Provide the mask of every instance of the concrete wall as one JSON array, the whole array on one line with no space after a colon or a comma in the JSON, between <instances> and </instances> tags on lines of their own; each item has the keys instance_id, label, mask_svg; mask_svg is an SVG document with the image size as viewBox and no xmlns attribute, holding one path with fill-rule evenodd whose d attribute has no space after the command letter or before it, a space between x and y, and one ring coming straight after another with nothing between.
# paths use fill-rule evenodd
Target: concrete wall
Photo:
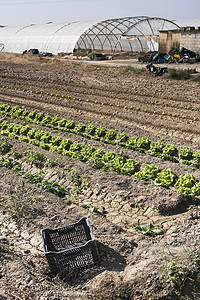
<instances>
[{"instance_id":1,"label":"concrete wall","mask_svg":"<svg viewBox=\"0 0 200 300\"><path fill-rule=\"evenodd\" d=\"M189 31L181 32L180 48L184 47L199 54L200 54L200 30L195 30L197 31Z\"/></svg>"},{"instance_id":2,"label":"concrete wall","mask_svg":"<svg viewBox=\"0 0 200 300\"><path fill-rule=\"evenodd\" d=\"M162 53L168 53L171 49L176 48L180 48L180 32L176 31L164 31L159 33L159 52Z\"/></svg>"}]
</instances>

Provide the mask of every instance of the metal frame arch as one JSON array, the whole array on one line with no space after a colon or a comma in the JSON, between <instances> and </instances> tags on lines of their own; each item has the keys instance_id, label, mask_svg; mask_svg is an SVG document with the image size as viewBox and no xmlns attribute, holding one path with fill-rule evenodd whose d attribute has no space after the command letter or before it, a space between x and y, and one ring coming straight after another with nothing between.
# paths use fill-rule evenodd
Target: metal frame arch
<instances>
[{"instance_id":1,"label":"metal frame arch","mask_svg":"<svg viewBox=\"0 0 200 300\"><path fill-rule=\"evenodd\" d=\"M154 17L147 17L146 19L142 20L139 21L132 25L127 31L122 34L125 35L126 35L128 31L129 31L134 27L135 27L139 24L144 21L155 20L162 20L164 22L168 22L178 27L179 28L181 27L179 26L174 22L170 20L164 18Z\"/></svg>"},{"instance_id":2,"label":"metal frame arch","mask_svg":"<svg viewBox=\"0 0 200 300\"><path fill-rule=\"evenodd\" d=\"M142 43L141 39L145 34L143 29L138 27L139 24L146 21L148 27L151 33L150 36L157 34L154 29L151 23L151 20L158 20L162 21L161 26L163 29L167 22L173 24L175 27L180 28L176 23L170 20L164 18L143 16L138 16L134 17L127 17L111 19L103 20L93 25L84 32L80 37L75 46L76 49L82 43L87 50L87 46L83 39L87 37L87 39L91 41L90 48L91 50L92 46L95 51L95 40L98 40L98 44L99 44L102 52L104 50L104 46L107 41L111 51L115 52L118 45L120 45L121 52L125 46L121 41L122 37L126 35L131 29L135 27L139 33L138 38L136 33L136 38L140 45L142 51L144 51L143 43ZM130 51L134 51L131 41L127 40L127 48L130 48ZM155 50L154 44L150 41L153 50Z\"/></svg>"},{"instance_id":3,"label":"metal frame arch","mask_svg":"<svg viewBox=\"0 0 200 300\"><path fill-rule=\"evenodd\" d=\"M81 44L79 40L83 41L86 36L91 42L92 47L93 45L93 49L95 49L95 47L94 43L95 39L98 39L103 51L103 47L106 41L108 41L110 45L110 51L113 51L119 43L120 45L121 51L123 51L121 43L121 37L125 31L129 30L130 27L139 21L144 20L148 17L144 16L140 16L138 17L127 17L112 19L104 20L95 24L91 27L83 34L80 37L76 44L75 48ZM112 42L110 38L111 35L113 39L116 39L116 43L114 43L114 47L113 48ZM104 41L103 42L99 39L98 35L101 35L105 37ZM132 52L132 46L129 40L128 42L129 46ZM113 33L117 28L118 32L119 33ZM124 28L125 26L124 31L121 27L120 29L121 24ZM92 39L90 35L94 36L93 37ZM106 34L105 31L109 31ZM85 46L87 45L84 42ZM96 30L97 32L94 31Z\"/></svg>"}]
</instances>

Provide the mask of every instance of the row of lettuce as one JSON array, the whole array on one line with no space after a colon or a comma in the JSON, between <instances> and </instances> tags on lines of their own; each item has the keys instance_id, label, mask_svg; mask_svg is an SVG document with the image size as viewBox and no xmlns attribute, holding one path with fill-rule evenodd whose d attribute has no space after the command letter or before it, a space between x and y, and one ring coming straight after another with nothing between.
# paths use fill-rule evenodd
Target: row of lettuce
<instances>
[{"instance_id":1,"label":"row of lettuce","mask_svg":"<svg viewBox=\"0 0 200 300\"><path fill-rule=\"evenodd\" d=\"M165 169L161 170L157 167L153 165L147 165L141 170L140 166L135 160L130 158L122 151L118 153L110 152L105 152L101 149L96 149L91 145L71 141L70 139L63 139L58 136L53 136L49 133L42 130L37 130L28 126L24 126L6 121L0 120L1 135L16 139L42 148L49 151L55 152L61 155L71 157L86 163L93 168L109 172L111 171L130 176L133 175L147 183L150 182L158 186L161 186L165 188L173 187L177 189L177 192L191 197L200 196L200 183L192 174L188 173L184 176L179 177L170 169Z\"/></svg>"},{"instance_id":2,"label":"row of lettuce","mask_svg":"<svg viewBox=\"0 0 200 300\"><path fill-rule=\"evenodd\" d=\"M165 144L160 140L152 143L149 139L144 137L140 138L136 136L130 138L125 132L119 133L112 129L108 130L104 127L97 127L93 125L89 125L87 126L82 123L74 124L76 123L72 120L61 119L56 116L52 117L41 112L37 112L34 110L29 110L21 108L17 106L12 107L12 106L5 104L0 104L0 114L13 118L23 120L26 122L42 126L83 136L85 138L96 140L109 144L118 145L125 148L144 153L166 160L174 162L182 162L183 164L190 165L199 169L200 169L200 150L196 152L192 152L189 147L182 149L177 149L174 145L170 144Z\"/></svg>"}]
</instances>

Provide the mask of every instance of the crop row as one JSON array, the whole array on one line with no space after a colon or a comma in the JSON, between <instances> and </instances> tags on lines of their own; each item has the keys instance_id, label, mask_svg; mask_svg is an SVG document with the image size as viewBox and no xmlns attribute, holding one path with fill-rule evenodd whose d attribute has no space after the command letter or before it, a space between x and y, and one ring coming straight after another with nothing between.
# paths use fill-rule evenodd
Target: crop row
<instances>
[{"instance_id":1,"label":"crop row","mask_svg":"<svg viewBox=\"0 0 200 300\"><path fill-rule=\"evenodd\" d=\"M93 146L71 141L68 139L63 139L58 136L52 136L48 133L40 130L33 129L28 126L24 126L13 123L9 123L6 121L0 120L0 128L2 128L1 135L7 136L13 138L35 145L44 149L77 159L86 163L90 166L97 169L101 169L105 171L112 171L126 175L133 175L146 182L153 182L153 184L167 188L173 186L178 188L177 192L193 197L200 195L200 183L193 175L188 173L184 176L178 178L176 174L170 169L161 170L157 167L153 165L146 165L141 171L138 163L136 163L134 159L131 159L123 153L116 154L110 151L105 153L101 148L96 150Z\"/></svg>"},{"instance_id":2,"label":"crop row","mask_svg":"<svg viewBox=\"0 0 200 300\"><path fill-rule=\"evenodd\" d=\"M11 158L5 157L6 156L1 156L0 159L0 166L3 167L14 170L16 173L24 178L29 182L34 184L46 191L50 192L62 198L69 194L64 187L65 186L61 186L54 181L50 181L46 180L42 177L41 173L33 174L27 171L22 170L22 168L21 164L17 161L16 161Z\"/></svg>"},{"instance_id":3,"label":"crop row","mask_svg":"<svg viewBox=\"0 0 200 300\"><path fill-rule=\"evenodd\" d=\"M90 104L91 106L95 105L99 106L99 105L103 106L104 105L110 107L114 107L118 109L122 109L134 111L138 112L140 111L144 113L153 114L163 116L167 115L167 116L184 119L189 119L195 121L198 119L195 115L194 117L176 114L173 112L174 113L169 113L161 110L160 112L156 110L152 110L152 108L141 108L140 106L134 105L128 106L130 105L122 105L120 101L118 104L105 100L101 101L88 99L83 99L79 97L75 97L67 95L67 96L62 94L46 92L42 91L34 90L28 90L17 88L13 86L7 86L3 85L2 88L9 89L13 90L27 93L30 95L34 94L41 95L45 95L50 97L59 98L63 99L63 100L68 102L71 100L75 100L80 102L84 102ZM186 109L190 111L199 111L199 109L192 108L183 106L183 107L168 104L167 107L170 107L178 109ZM166 104L160 104L156 102L151 101L150 103L147 101L144 103L149 104L158 105L164 107L162 106L166 106ZM135 102L138 100L134 100L128 99L124 101ZM143 100L142 103L144 104Z\"/></svg>"},{"instance_id":4,"label":"crop row","mask_svg":"<svg viewBox=\"0 0 200 300\"><path fill-rule=\"evenodd\" d=\"M73 120L60 119L56 116L52 117L41 112L37 113L36 111L32 110L23 109L16 106L13 107L9 105L4 104L0 104L0 114L26 121L26 122L36 124L50 128L71 133L80 135L85 138L96 140L109 144L118 145L125 148L144 153L166 160L174 162L178 162L181 160L183 164L192 165L193 167L200 168L200 151L192 152L190 148L187 148L178 150L174 145L170 144L165 144L161 141L154 142L150 142L149 139L143 137L139 139L137 136L129 137L125 132L119 133L112 129L108 130L103 127L98 128L93 125L86 126L82 123L76 124Z\"/></svg>"},{"instance_id":5,"label":"crop row","mask_svg":"<svg viewBox=\"0 0 200 300\"><path fill-rule=\"evenodd\" d=\"M192 111L200 111L200 109L195 107L187 106L177 105L177 101L180 102L186 102L188 105L188 101L183 99L179 100L170 99L170 101L176 102L173 104L166 103L168 104L163 103L163 97L161 103L157 100L153 101L154 100L144 101L137 98L133 99L117 96L117 97L112 94L110 95L106 94L104 95L100 94L96 94L93 92L88 92L88 87L86 92L84 89L81 93L94 96L95 95L100 96L106 98L117 99L127 101L143 103L155 105L165 107L165 106L170 107L187 110ZM50 86L47 86L39 84L38 87L42 89L46 89L54 91L54 92L58 91L63 92L73 92L79 93L69 88L66 89L62 88L59 89L58 87L54 88ZM17 82L17 85L26 87L22 90L23 89L19 89L17 90L25 91L25 89L28 85L32 89L32 85L25 83L21 83ZM11 85L9 87L4 85L1 86L4 88L17 89L17 88ZM3 84L10 84L10 82L9 81L1 80L0 82ZM40 91L36 91L37 93L41 93L42 92ZM58 96L58 94L54 94L54 96ZM62 98L65 96L61 94ZM34 86L35 88L35 84L34 82ZM43 91L42 93L45 94ZM29 92L29 90L26 91Z\"/></svg>"},{"instance_id":6,"label":"crop row","mask_svg":"<svg viewBox=\"0 0 200 300\"><path fill-rule=\"evenodd\" d=\"M102 169L106 171L114 171L126 175L131 175L135 173L138 168L138 166L133 159L129 159L125 156L117 155L112 152L105 153L102 149L95 150L95 148L90 145L87 145L83 143L73 142L69 139L63 139L58 136L52 136L47 132L40 130L33 129L28 126L24 126L13 123L9 123L0 119L0 128L2 128L1 135L6 136L17 139L24 142L29 143L42 148L62 155L67 156L78 159L84 162L87 162L90 166L98 169Z\"/></svg>"}]
</instances>

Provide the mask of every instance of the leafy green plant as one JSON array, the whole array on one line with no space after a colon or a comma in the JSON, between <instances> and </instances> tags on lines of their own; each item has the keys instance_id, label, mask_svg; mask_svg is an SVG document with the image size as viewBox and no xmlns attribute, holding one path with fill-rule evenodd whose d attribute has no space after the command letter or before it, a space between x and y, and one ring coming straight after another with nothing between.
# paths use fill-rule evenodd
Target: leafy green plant
<instances>
[{"instance_id":1,"label":"leafy green plant","mask_svg":"<svg viewBox=\"0 0 200 300\"><path fill-rule=\"evenodd\" d=\"M200 150L198 151L193 153L194 165L196 167L200 169Z\"/></svg>"},{"instance_id":2,"label":"leafy green plant","mask_svg":"<svg viewBox=\"0 0 200 300\"><path fill-rule=\"evenodd\" d=\"M148 225L139 225L132 228L132 232L134 230L145 235L150 236L154 236L163 234L163 231L161 229L157 228L153 225L150 223L146 224Z\"/></svg>"},{"instance_id":3,"label":"leafy green plant","mask_svg":"<svg viewBox=\"0 0 200 300\"><path fill-rule=\"evenodd\" d=\"M106 129L104 127L100 127L96 129L95 134L99 137L104 137L106 134Z\"/></svg>"},{"instance_id":4,"label":"leafy green plant","mask_svg":"<svg viewBox=\"0 0 200 300\"><path fill-rule=\"evenodd\" d=\"M57 146L59 146L61 144L62 140L62 138L57 136L53 136L51 140L52 144L52 145Z\"/></svg>"},{"instance_id":5,"label":"leafy green plant","mask_svg":"<svg viewBox=\"0 0 200 300\"><path fill-rule=\"evenodd\" d=\"M98 215L104 218L105 218L106 214L105 208L103 207L101 207L101 211L100 212L100 207L97 207L91 204L90 205L82 204L81 207L82 207L89 210L91 212L93 212Z\"/></svg>"},{"instance_id":6,"label":"leafy green plant","mask_svg":"<svg viewBox=\"0 0 200 300\"><path fill-rule=\"evenodd\" d=\"M36 129L32 129L28 131L30 132L27 133L27 136L31 138L32 140L35 136L35 134L37 130Z\"/></svg>"},{"instance_id":7,"label":"leafy green plant","mask_svg":"<svg viewBox=\"0 0 200 300\"><path fill-rule=\"evenodd\" d=\"M51 118L50 122L52 125L56 125L57 126L58 125L58 121L61 120L56 116L52 118Z\"/></svg>"},{"instance_id":8,"label":"leafy green plant","mask_svg":"<svg viewBox=\"0 0 200 300\"><path fill-rule=\"evenodd\" d=\"M193 174L187 173L183 176L180 176L178 180L175 185L177 188L178 186L178 193L181 193L188 196L194 196L192 190L193 186L195 185L197 181Z\"/></svg>"},{"instance_id":9,"label":"leafy green plant","mask_svg":"<svg viewBox=\"0 0 200 300\"><path fill-rule=\"evenodd\" d=\"M96 196L100 195L101 192L105 192L106 185L102 185L98 183L97 182L95 190L95 194Z\"/></svg>"},{"instance_id":10,"label":"leafy green plant","mask_svg":"<svg viewBox=\"0 0 200 300\"><path fill-rule=\"evenodd\" d=\"M42 113L37 113L35 117L38 121L42 121L43 117L44 119L44 114Z\"/></svg>"},{"instance_id":11,"label":"leafy green plant","mask_svg":"<svg viewBox=\"0 0 200 300\"><path fill-rule=\"evenodd\" d=\"M0 150L1 154L5 155L5 154L9 152L13 146L7 141L3 138L1 138L0 141Z\"/></svg>"},{"instance_id":12,"label":"leafy green plant","mask_svg":"<svg viewBox=\"0 0 200 300\"><path fill-rule=\"evenodd\" d=\"M44 132L39 130L38 129L35 133L34 137L35 139L40 141L41 139L44 134Z\"/></svg>"},{"instance_id":13,"label":"leafy green plant","mask_svg":"<svg viewBox=\"0 0 200 300\"><path fill-rule=\"evenodd\" d=\"M134 159L127 159L125 163L124 164L121 169L121 173L125 175L133 175L137 170L138 172L139 167L138 163L136 163Z\"/></svg>"},{"instance_id":14,"label":"leafy green plant","mask_svg":"<svg viewBox=\"0 0 200 300\"><path fill-rule=\"evenodd\" d=\"M114 140L116 136L116 132L112 129L111 129L107 131L105 137L109 140Z\"/></svg>"},{"instance_id":15,"label":"leafy green plant","mask_svg":"<svg viewBox=\"0 0 200 300\"><path fill-rule=\"evenodd\" d=\"M177 150L175 146L170 144L166 144L163 148L162 151L164 155L171 155L169 156L173 155L176 155Z\"/></svg>"},{"instance_id":16,"label":"leafy green plant","mask_svg":"<svg viewBox=\"0 0 200 300\"><path fill-rule=\"evenodd\" d=\"M75 126L75 122L71 120L70 119L67 123L66 121L65 127L69 129L73 129Z\"/></svg>"},{"instance_id":17,"label":"leafy green plant","mask_svg":"<svg viewBox=\"0 0 200 300\"><path fill-rule=\"evenodd\" d=\"M169 277L167 281L168 282L177 289L180 290L182 290L185 284L185 283L189 276L189 270L187 266L183 265L182 264L181 262L177 261L172 261L169 266L168 273Z\"/></svg>"},{"instance_id":18,"label":"leafy green plant","mask_svg":"<svg viewBox=\"0 0 200 300\"><path fill-rule=\"evenodd\" d=\"M137 172L134 176L139 178L140 179L141 179L146 182L150 182L151 180L156 178L158 173L160 172L158 171L160 171L158 167L157 167L152 164L153 165L146 165L142 171Z\"/></svg>"},{"instance_id":19,"label":"leafy green plant","mask_svg":"<svg viewBox=\"0 0 200 300\"><path fill-rule=\"evenodd\" d=\"M53 139L49 133L44 133L41 137L41 139L40 137L41 142L46 143L48 143L52 141Z\"/></svg>"},{"instance_id":20,"label":"leafy green plant","mask_svg":"<svg viewBox=\"0 0 200 300\"><path fill-rule=\"evenodd\" d=\"M150 142L148 138L141 137L143 138L139 138L136 143L136 147L138 148L142 148L148 150L149 148Z\"/></svg>"},{"instance_id":21,"label":"leafy green plant","mask_svg":"<svg viewBox=\"0 0 200 300\"><path fill-rule=\"evenodd\" d=\"M121 133L118 133L116 136L116 140L121 143L126 142L128 138L128 137L125 132Z\"/></svg>"},{"instance_id":22,"label":"leafy green plant","mask_svg":"<svg viewBox=\"0 0 200 300\"><path fill-rule=\"evenodd\" d=\"M86 133L90 134L91 135L95 135L96 129L97 128L93 125L90 125L85 128Z\"/></svg>"},{"instance_id":23,"label":"leafy green plant","mask_svg":"<svg viewBox=\"0 0 200 300\"><path fill-rule=\"evenodd\" d=\"M30 117L28 118L34 119L36 115L36 111L33 111L29 112L28 116Z\"/></svg>"},{"instance_id":24,"label":"leafy green plant","mask_svg":"<svg viewBox=\"0 0 200 300\"><path fill-rule=\"evenodd\" d=\"M128 145L135 147L137 147L137 145L138 137L137 136L129 138L128 143Z\"/></svg>"},{"instance_id":25,"label":"leafy green plant","mask_svg":"<svg viewBox=\"0 0 200 300\"><path fill-rule=\"evenodd\" d=\"M20 163L16 161L11 158L7 158L3 156L1 157L0 158L0 166L5 167L9 169L12 169L17 171L21 170L21 165Z\"/></svg>"},{"instance_id":26,"label":"leafy green plant","mask_svg":"<svg viewBox=\"0 0 200 300\"><path fill-rule=\"evenodd\" d=\"M154 180L154 184L158 186L163 186L161 187L170 188L168 187L173 186L177 178L177 177L174 172L170 169L166 169L162 170L159 174L158 172L157 178Z\"/></svg>"},{"instance_id":27,"label":"leafy green plant","mask_svg":"<svg viewBox=\"0 0 200 300\"><path fill-rule=\"evenodd\" d=\"M65 127L67 121L64 119L61 120L60 119L57 123L59 127ZM52 120L53 120L53 119L52 118Z\"/></svg>"},{"instance_id":28,"label":"leafy green plant","mask_svg":"<svg viewBox=\"0 0 200 300\"><path fill-rule=\"evenodd\" d=\"M13 136L8 135L13 138L14 138L18 139L17 138L20 140L18 141L22 141L28 143L29 143L29 138L28 137L20 136L19 135L19 139L18 136L12 133L11 135Z\"/></svg>"},{"instance_id":29,"label":"leafy green plant","mask_svg":"<svg viewBox=\"0 0 200 300\"><path fill-rule=\"evenodd\" d=\"M151 155L161 157L161 155L160 155L163 151L164 146L163 141L162 143L160 139L159 141L155 142L152 142L150 145L150 153Z\"/></svg>"},{"instance_id":30,"label":"leafy green plant","mask_svg":"<svg viewBox=\"0 0 200 300\"><path fill-rule=\"evenodd\" d=\"M72 143L69 139L63 139L60 144L60 147L64 150L69 150L70 147Z\"/></svg>"},{"instance_id":31,"label":"leafy green plant","mask_svg":"<svg viewBox=\"0 0 200 300\"><path fill-rule=\"evenodd\" d=\"M92 154L95 150L93 147L94 146L89 145L85 145L85 147L84 145L80 151L79 155L79 159L84 162L87 162L90 158Z\"/></svg>"},{"instance_id":32,"label":"leafy green plant","mask_svg":"<svg viewBox=\"0 0 200 300\"><path fill-rule=\"evenodd\" d=\"M80 187L82 183L82 181L81 177L76 170L71 170L70 175L71 180L75 185Z\"/></svg>"},{"instance_id":33,"label":"leafy green plant","mask_svg":"<svg viewBox=\"0 0 200 300\"><path fill-rule=\"evenodd\" d=\"M35 184L43 189L56 195L62 198L70 194L65 190L64 186L61 186L54 181L50 181L46 180L42 177L41 172L39 172L35 174L33 174L29 172L23 171L19 171L18 174L20 175L28 181Z\"/></svg>"},{"instance_id":34,"label":"leafy green plant","mask_svg":"<svg viewBox=\"0 0 200 300\"><path fill-rule=\"evenodd\" d=\"M41 121L43 125L44 123L45 125L51 122L51 117L47 115L46 116L45 115Z\"/></svg>"},{"instance_id":35,"label":"leafy green plant","mask_svg":"<svg viewBox=\"0 0 200 300\"><path fill-rule=\"evenodd\" d=\"M81 133L85 131L86 127L84 124L80 123L76 125L74 129L76 133Z\"/></svg>"},{"instance_id":36,"label":"leafy green plant","mask_svg":"<svg viewBox=\"0 0 200 300\"><path fill-rule=\"evenodd\" d=\"M192 153L190 148L188 147L184 148L186 149L180 149L179 152L179 156L181 159L188 160L192 159Z\"/></svg>"},{"instance_id":37,"label":"leafy green plant","mask_svg":"<svg viewBox=\"0 0 200 300\"><path fill-rule=\"evenodd\" d=\"M38 168L40 168L44 167L44 164L46 160L46 158L44 154L37 151L31 151L33 150L29 151L29 161Z\"/></svg>"},{"instance_id":38,"label":"leafy green plant","mask_svg":"<svg viewBox=\"0 0 200 300\"><path fill-rule=\"evenodd\" d=\"M96 169L101 169L104 165L102 161L102 158L105 153L104 152L102 149L98 149L94 151L88 161L87 160L88 165Z\"/></svg>"}]
</instances>

